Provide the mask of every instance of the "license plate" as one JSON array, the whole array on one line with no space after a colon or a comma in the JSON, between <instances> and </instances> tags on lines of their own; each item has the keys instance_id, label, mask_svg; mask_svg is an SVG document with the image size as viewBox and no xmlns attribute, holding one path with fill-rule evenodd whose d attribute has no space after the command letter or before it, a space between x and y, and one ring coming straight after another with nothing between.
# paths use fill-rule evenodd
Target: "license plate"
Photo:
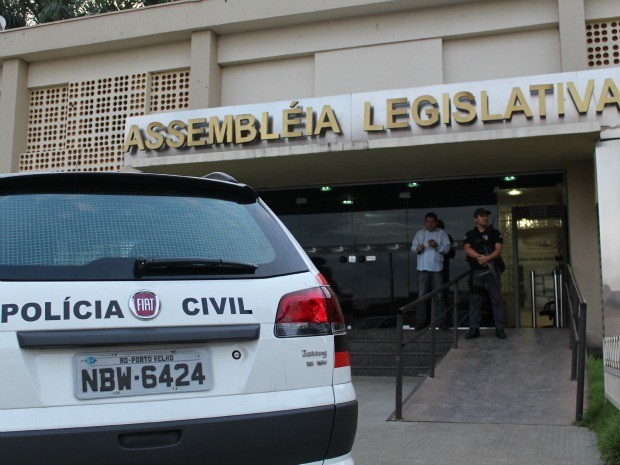
<instances>
[{"instance_id":1,"label":"license plate","mask_svg":"<svg viewBox=\"0 0 620 465\"><path fill-rule=\"evenodd\" d=\"M80 399L87 399L175 393L210 390L213 386L213 379L210 350L206 349L185 349L181 350L146 350L111 353L82 353L74 356L75 396Z\"/></svg>"}]
</instances>

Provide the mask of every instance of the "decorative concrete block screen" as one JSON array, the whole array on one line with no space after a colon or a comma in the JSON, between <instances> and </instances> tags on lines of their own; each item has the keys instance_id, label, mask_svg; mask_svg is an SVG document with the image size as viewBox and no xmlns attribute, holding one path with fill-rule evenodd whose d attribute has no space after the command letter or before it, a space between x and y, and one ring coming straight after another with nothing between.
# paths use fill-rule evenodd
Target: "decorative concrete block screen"
<instances>
[{"instance_id":1,"label":"decorative concrete block screen","mask_svg":"<svg viewBox=\"0 0 620 465\"><path fill-rule=\"evenodd\" d=\"M27 150L20 155L19 171L119 171L123 164L123 146L126 117L145 115L148 101L151 113L187 109L189 104L189 69L169 72L136 74L104 78L39 89L31 89L28 127Z\"/></svg>"},{"instance_id":2,"label":"decorative concrete block screen","mask_svg":"<svg viewBox=\"0 0 620 465\"><path fill-rule=\"evenodd\" d=\"M157 113L185 109L189 108L189 92L190 70L178 70L174 71L155 73L151 74L150 109L150 113Z\"/></svg>"},{"instance_id":3,"label":"decorative concrete block screen","mask_svg":"<svg viewBox=\"0 0 620 465\"><path fill-rule=\"evenodd\" d=\"M19 171L44 170L50 170L55 171L66 170L66 158L65 153L66 138L68 86L58 86L58 87L30 90L30 105L27 138L27 152L20 155Z\"/></svg>"},{"instance_id":4,"label":"decorative concrete block screen","mask_svg":"<svg viewBox=\"0 0 620 465\"><path fill-rule=\"evenodd\" d=\"M620 18L594 22L590 22L586 24L586 35L588 59L588 68L600 68L610 66L616 66L620 64Z\"/></svg>"}]
</instances>

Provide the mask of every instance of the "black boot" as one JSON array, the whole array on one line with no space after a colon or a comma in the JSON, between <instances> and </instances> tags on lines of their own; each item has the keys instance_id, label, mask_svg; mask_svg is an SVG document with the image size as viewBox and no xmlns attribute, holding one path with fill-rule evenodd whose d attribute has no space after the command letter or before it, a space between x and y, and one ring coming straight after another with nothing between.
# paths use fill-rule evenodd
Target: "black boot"
<instances>
[{"instance_id":1,"label":"black boot","mask_svg":"<svg viewBox=\"0 0 620 465\"><path fill-rule=\"evenodd\" d=\"M473 328L472 330L471 328L465 336L465 339L471 339L480 337L480 332L479 328Z\"/></svg>"}]
</instances>

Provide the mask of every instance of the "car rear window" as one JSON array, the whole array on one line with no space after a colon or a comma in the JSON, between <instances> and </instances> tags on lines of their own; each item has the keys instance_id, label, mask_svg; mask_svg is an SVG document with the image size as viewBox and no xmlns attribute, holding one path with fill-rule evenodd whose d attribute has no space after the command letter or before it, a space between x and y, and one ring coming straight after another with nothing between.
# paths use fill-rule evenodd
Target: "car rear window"
<instances>
[{"instance_id":1,"label":"car rear window","mask_svg":"<svg viewBox=\"0 0 620 465\"><path fill-rule=\"evenodd\" d=\"M136 277L133 266L138 257L150 259L201 259L248 263L258 267L246 277L265 277L304 271L306 266L287 236L267 210L257 201L239 200L227 195L201 195L146 189L142 186L134 191L125 189L121 192L108 188L42 192L0 194L0 280L190 279L221 278L226 272L210 273L206 276L195 273L161 273L157 276Z\"/></svg>"}]
</instances>

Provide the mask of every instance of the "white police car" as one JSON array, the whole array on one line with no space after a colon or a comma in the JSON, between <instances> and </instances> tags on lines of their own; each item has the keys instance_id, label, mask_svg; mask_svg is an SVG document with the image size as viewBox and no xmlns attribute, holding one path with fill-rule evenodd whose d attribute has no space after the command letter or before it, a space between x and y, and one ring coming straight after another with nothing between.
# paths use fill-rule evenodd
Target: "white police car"
<instances>
[{"instance_id":1,"label":"white police car","mask_svg":"<svg viewBox=\"0 0 620 465\"><path fill-rule=\"evenodd\" d=\"M294 239L251 188L220 175L203 178L127 173L44 173L0 176L0 457L6 465L265 464L354 464L350 454L356 430L357 402L351 380L344 321L336 296Z\"/></svg>"}]
</instances>

